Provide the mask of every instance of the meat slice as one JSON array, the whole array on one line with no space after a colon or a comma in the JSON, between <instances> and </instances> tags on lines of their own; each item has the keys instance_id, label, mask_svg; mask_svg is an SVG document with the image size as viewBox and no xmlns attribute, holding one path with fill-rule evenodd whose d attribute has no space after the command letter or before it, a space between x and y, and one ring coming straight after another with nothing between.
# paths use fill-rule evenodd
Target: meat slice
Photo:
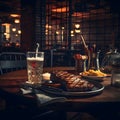
<instances>
[{"instance_id":1,"label":"meat slice","mask_svg":"<svg viewBox=\"0 0 120 120\"><path fill-rule=\"evenodd\" d=\"M80 75L76 75L68 72L66 71L57 71L53 73L55 74L55 75L59 81L64 87L64 89L65 87L67 91L80 91L84 92L85 91L89 91L93 89L94 85L94 84L86 80L83 79L83 77L82 79Z\"/></svg>"}]
</instances>

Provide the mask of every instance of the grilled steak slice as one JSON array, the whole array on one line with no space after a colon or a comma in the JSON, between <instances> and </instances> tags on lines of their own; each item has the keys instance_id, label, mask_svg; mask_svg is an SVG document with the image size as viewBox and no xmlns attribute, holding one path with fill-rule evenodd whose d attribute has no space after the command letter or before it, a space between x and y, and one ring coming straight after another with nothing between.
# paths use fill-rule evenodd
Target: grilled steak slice
<instances>
[{"instance_id":1,"label":"grilled steak slice","mask_svg":"<svg viewBox=\"0 0 120 120\"><path fill-rule=\"evenodd\" d=\"M95 85L90 82L86 80L82 79L80 75L76 75L68 72L66 71L54 71L55 77L56 75L56 80L58 80L67 91L82 91L80 92L88 91L92 90L92 89L94 86Z\"/></svg>"}]
</instances>

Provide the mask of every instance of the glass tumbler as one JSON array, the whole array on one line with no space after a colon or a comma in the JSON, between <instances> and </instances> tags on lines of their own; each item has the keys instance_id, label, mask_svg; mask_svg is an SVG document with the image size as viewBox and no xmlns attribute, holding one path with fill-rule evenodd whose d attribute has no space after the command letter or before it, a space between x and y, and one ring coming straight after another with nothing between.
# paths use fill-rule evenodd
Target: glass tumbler
<instances>
[{"instance_id":1,"label":"glass tumbler","mask_svg":"<svg viewBox=\"0 0 120 120\"><path fill-rule=\"evenodd\" d=\"M42 78L43 70L44 56L44 52L36 52L38 53L34 52L27 52L27 66L28 80L27 82L31 84L39 84L37 83L42 84Z\"/></svg>"},{"instance_id":2,"label":"glass tumbler","mask_svg":"<svg viewBox=\"0 0 120 120\"><path fill-rule=\"evenodd\" d=\"M111 85L116 87L120 87L120 68L113 68L112 71L111 81Z\"/></svg>"}]
</instances>

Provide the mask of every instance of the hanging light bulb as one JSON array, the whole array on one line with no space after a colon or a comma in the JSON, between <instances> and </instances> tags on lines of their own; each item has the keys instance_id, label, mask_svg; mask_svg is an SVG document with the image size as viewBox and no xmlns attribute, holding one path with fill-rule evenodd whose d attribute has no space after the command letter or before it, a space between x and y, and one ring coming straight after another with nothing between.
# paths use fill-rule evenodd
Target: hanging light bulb
<instances>
[{"instance_id":1,"label":"hanging light bulb","mask_svg":"<svg viewBox=\"0 0 120 120\"><path fill-rule=\"evenodd\" d=\"M12 31L15 32L16 30L15 26L14 28L13 26Z\"/></svg>"},{"instance_id":2,"label":"hanging light bulb","mask_svg":"<svg viewBox=\"0 0 120 120\"><path fill-rule=\"evenodd\" d=\"M18 30L18 34L21 34L21 30Z\"/></svg>"},{"instance_id":3,"label":"hanging light bulb","mask_svg":"<svg viewBox=\"0 0 120 120\"><path fill-rule=\"evenodd\" d=\"M80 24L75 24L75 28L78 28L76 29L80 28Z\"/></svg>"},{"instance_id":4,"label":"hanging light bulb","mask_svg":"<svg viewBox=\"0 0 120 120\"><path fill-rule=\"evenodd\" d=\"M75 33L80 33L81 32L80 28L80 24L75 24Z\"/></svg>"},{"instance_id":5,"label":"hanging light bulb","mask_svg":"<svg viewBox=\"0 0 120 120\"><path fill-rule=\"evenodd\" d=\"M71 36L74 36L74 32L75 31L71 30Z\"/></svg>"},{"instance_id":6,"label":"hanging light bulb","mask_svg":"<svg viewBox=\"0 0 120 120\"><path fill-rule=\"evenodd\" d=\"M15 19L14 22L15 23L20 23L20 20L19 19Z\"/></svg>"}]
</instances>

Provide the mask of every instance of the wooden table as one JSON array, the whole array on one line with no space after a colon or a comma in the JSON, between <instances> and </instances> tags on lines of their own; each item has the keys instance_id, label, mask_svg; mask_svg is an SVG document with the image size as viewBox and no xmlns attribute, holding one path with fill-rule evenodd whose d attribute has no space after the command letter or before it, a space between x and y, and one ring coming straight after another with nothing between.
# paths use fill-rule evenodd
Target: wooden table
<instances>
[{"instance_id":1,"label":"wooden table","mask_svg":"<svg viewBox=\"0 0 120 120\"><path fill-rule=\"evenodd\" d=\"M44 107L44 108L57 110L68 111L68 112L73 111L77 111L94 113L109 112L111 113L116 112L114 113L119 112L120 104L120 88L112 87L110 83L110 78L105 78L101 84L102 84L106 87L105 88L101 94L95 96L84 98L77 97L73 98L71 98L69 97L65 102L55 103L49 105ZM28 105L28 106L37 107L39 108L39 106L37 106L35 98L32 96L17 96L17 94L19 91L20 90L19 85L20 84L23 82L25 82L27 79L27 71L25 70L18 70L20 71L11 72L0 76L0 94L2 94L7 100L10 96L13 101L12 96L14 99L16 95L16 100L18 100L18 103L21 102ZM57 70L55 69L64 70L75 70L75 68L71 67L58 67L56 68L44 68L44 72L49 72L52 70ZM8 94L9 92L9 96L5 96L5 95ZM4 90L4 95L3 93ZM5 93L6 91L6 94Z\"/></svg>"}]
</instances>

